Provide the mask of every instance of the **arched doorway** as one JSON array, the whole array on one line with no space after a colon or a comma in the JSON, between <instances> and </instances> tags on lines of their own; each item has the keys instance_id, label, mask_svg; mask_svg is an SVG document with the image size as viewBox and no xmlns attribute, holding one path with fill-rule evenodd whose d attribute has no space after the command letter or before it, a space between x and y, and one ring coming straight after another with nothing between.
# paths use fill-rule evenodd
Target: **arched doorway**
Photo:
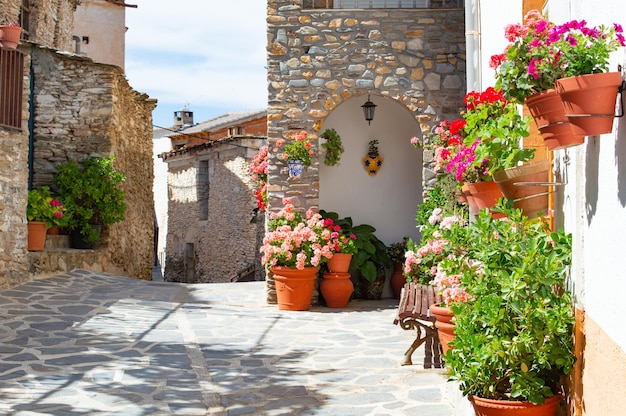
<instances>
[{"instance_id":1,"label":"arched doorway","mask_svg":"<svg viewBox=\"0 0 626 416\"><path fill-rule=\"evenodd\" d=\"M334 128L341 137L345 151L338 166L329 166L323 164L324 152L321 148L319 171L319 204L321 209L338 213L340 217L352 217L354 225L369 224L376 228L376 235L387 245L400 241L407 236L419 240L419 232L416 227L415 215L418 204L422 201L422 151L414 148L410 141L413 136L422 137L419 125L414 116L405 106L390 98L372 95L371 100L377 105L374 119L369 126L365 120L361 106L366 100L364 96L355 97L343 103L333 110L326 119L320 131L320 136L325 129ZM377 139L380 156L384 158L383 164L377 175L369 176L362 164L362 158L367 155L369 140Z\"/></svg>"}]
</instances>

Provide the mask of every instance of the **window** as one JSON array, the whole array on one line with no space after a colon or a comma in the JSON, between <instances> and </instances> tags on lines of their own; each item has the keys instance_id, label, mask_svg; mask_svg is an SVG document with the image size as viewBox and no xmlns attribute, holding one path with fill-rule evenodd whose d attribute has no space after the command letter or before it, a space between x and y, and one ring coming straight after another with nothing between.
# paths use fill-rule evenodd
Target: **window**
<instances>
[{"instance_id":1,"label":"window","mask_svg":"<svg viewBox=\"0 0 626 416\"><path fill-rule=\"evenodd\" d=\"M22 0L22 3L20 7L19 23L22 29L22 33L21 37L24 39L29 39L30 31L29 25L30 15L30 0Z\"/></svg>"},{"instance_id":2,"label":"window","mask_svg":"<svg viewBox=\"0 0 626 416\"><path fill-rule=\"evenodd\" d=\"M18 51L10 51L0 48L0 125L21 130L22 126L23 68L24 70L24 54Z\"/></svg>"},{"instance_id":3,"label":"window","mask_svg":"<svg viewBox=\"0 0 626 416\"><path fill-rule=\"evenodd\" d=\"M208 219L209 193L209 160L201 160L199 162L197 174L197 192L199 216L199 220L203 221Z\"/></svg>"},{"instance_id":4,"label":"window","mask_svg":"<svg viewBox=\"0 0 626 416\"><path fill-rule=\"evenodd\" d=\"M228 130L228 136L232 136L243 135L244 133L244 128L241 126L236 126L234 127L229 127Z\"/></svg>"}]
</instances>

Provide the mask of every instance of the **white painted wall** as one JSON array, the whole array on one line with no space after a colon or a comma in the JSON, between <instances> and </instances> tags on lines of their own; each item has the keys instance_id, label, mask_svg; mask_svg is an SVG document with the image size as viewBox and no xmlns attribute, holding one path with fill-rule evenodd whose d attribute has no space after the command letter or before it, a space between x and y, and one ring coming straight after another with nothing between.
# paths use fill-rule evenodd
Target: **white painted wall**
<instances>
[{"instance_id":1,"label":"white painted wall","mask_svg":"<svg viewBox=\"0 0 626 416\"><path fill-rule=\"evenodd\" d=\"M406 236L418 239L419 235L416 225L415 216L418 204L422 201L422 151L417 149L410 144L410 138L420 134L418 124L407 108L391 99L378 96L371 96L371 100L376 104L375 117L370 126L365 120L361 106L367 100L366 96L359 96L346 101L332 111L322 127L320 134L327 128L334 128L341 137L345 151L338 166L329 167L323 164L323 149L320 156L320 209L337 212L340 217L352 217L354 224L370 224L377 229L376 234L384 243L389 244L400 241ZM369 176L362 164L361 159L368 154L368 142L373 139L378 139L380 156L384 158L382 167L376 176Z\"/></svg>"},{"instance_id":2,"label":"white painted wall","mask_svg":"<svg viewBox=\"0 0 626 416\"><path fill-rule=\"evenodd\" d=\"M171 139L165 135L170 133L164 130L160 130L154 134L153 143L154 178L153 189L153 194L156 220L159 228L157 250L162 262L160 266L163 272L164 266L168 225L168 191L167 172L168 166L158 155L171 150Z\"/></svg>"}]
</instances>

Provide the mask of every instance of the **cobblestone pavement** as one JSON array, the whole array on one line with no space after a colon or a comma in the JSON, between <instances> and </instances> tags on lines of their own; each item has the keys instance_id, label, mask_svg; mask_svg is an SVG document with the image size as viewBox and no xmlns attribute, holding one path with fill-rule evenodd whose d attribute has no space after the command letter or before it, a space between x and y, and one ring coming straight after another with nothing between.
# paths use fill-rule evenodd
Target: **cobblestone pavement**
<instances>
[{"instance_id":1,"label":"cobblestone pavement","mask_svg":"<svg viewBox=\"0 0 626 416\"><path fill-rule=\"evenodd\" d=\"M391 299L379 301L352 300L346 309L333 309L317 306L306 312L281 311L265 302L265 283L186 284L151 282L77 270L70 273L32 282L0 292L0 415L400 415L451 416L456 414L447 397L445 377L441 370L400 365L401 357L415 335L392 324L397 301ZM420 362L421 349L414 354L413 361Z\"/></svg>"}]
</instances>

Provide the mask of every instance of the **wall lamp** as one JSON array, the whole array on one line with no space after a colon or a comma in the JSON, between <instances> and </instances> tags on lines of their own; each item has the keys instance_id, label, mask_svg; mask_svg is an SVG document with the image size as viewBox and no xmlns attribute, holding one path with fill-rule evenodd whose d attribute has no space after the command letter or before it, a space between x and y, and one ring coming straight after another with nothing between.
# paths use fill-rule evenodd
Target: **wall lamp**
<instances>
[{"instance_id":1,"label":"wall lamp","mask_svg":"<svg viewBox=\"0 0 626 416\"><path fill-rule=\"evenodd\" d=\"M375 109L377 105L370 101L370 96L368 93L368 100L361 106L363 110L364 116L366 121L368 121L368 125L371 125L371 122L374 118Z\"/></svg>"}]
</instances>

